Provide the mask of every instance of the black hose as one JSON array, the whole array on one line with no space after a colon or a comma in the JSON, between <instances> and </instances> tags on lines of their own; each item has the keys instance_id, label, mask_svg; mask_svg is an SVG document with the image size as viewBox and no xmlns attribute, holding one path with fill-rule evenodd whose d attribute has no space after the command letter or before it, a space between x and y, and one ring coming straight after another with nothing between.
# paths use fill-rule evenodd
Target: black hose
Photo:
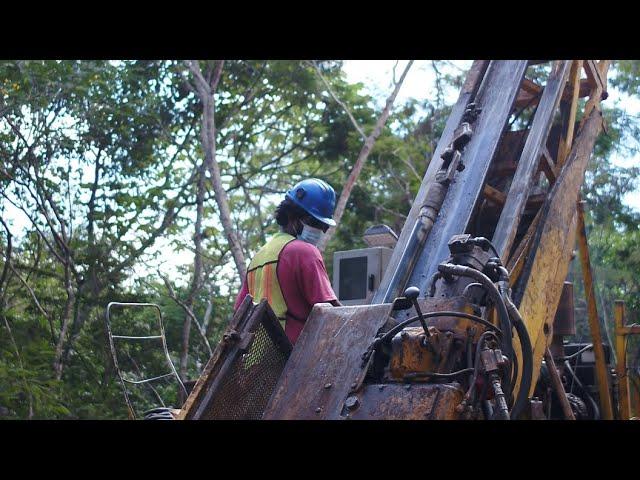
<instances>
[{"instance_id":1,"label":"black hose","mask_svg":"<svg viewBox=\"0 0 640 480\"><path fill-rule=\"evenodd\" d=\"M511 418L517 418L526 405L528 398L529 390L532 382L533 370L533 354L531 342L525 325L517 309L511 300L506 289L502 289L505 303L508 307L508 310L517 333L523 355L522 376L517 397L515 402L511 411Z\"/></svg>"},{"instance_id":2,"label":"black hose","mask_svg":"<svg viewBox=\"0 0 640 480\"><path fill-rule=\"evenodd\" d=\"M500 327L503 333L502 344L502 350L510 357L513 353L511 339L512 335L508 335L511 331L511 327L510 318L501 295L497 288L491 279L478 270L466 266L451 264L440 264L437 269L444 274L451 274L459 276L469 277L479 282L487 291L498 308Z\"/></svg>"},{"instance_id":3,"label":"black hose","mask_svg":"<svg viewBox=\"0 0 640 480\"><path fill-rule=\"evenodd\" d=\"M519 365L517 356L514 354L512 359L508 360L512 362L512 374L511 378L512 380L512 384L515 384L517 381L519 370Z\"/></svg>"},{"instance_id":4,"label":"black hose","mask_svg":"<svg viewBox=\"0 0 640 480\"><path fill-rule=\"evenodd\" d=\"M594 420L600 420L600 413L597 404L593 398L586 389L577 376L571 367L569 362L566 359L564 362L565 368L566 368L589 401L591 403L594 414Z\"/></svg>"},{"instance_id":5,"label":"black hose","mask_svg":"<svg viewBox=\"0 0 640 480\"><path fill-rule=\"evenodd\" d=\"M483 325L501 336L502 336L502 331L497 327L486 320L476 316L462 312L450 311L440 311L436 312L430 312L422 315L426 320L427 318L447 316L453 316L470 319ZM391 329L382 336L378 341L383 342L387 340L387 338L391 337L403 329L407 325L419 320L419 316L414 316L402 322Z\"/></svg>"},{"instance_id":6,"label":"black hose","mask_svg":"<svg viewBox=\"0 0 640 480\"><path fill-rule=\"evenodd\" d=\"M445 373L427 372L418 372L406 374L403 378L408 379L416 378L424 376L428 377L443 378L449 378L457 376L463 374L468 373L472 373L474 370L474 368L467 368L453 372L444 374Z\"/></svg>"},{"instance_id":7,"label":"black hose","mask_svg":"<svg viewBox=\"0 0 640 480\"><path fill-rule=\"evenodd\" d=\"M498 317L503 335L501 341L501 348L510 360L514 357L514 352L512 343L511 322L504 300L497 288L490 278L485 275L481 272L469 267L447 263L438 265L438 270L444 274L462 276L471 278L479 282L484 287L496 306L498 311ZM512 390L511 384L512 370L512 365L510 365L504 380L504 386L507 393L507 401L510 402Z\"/></svg>"},{"instance_id":8,"label":"black hose","mask_svg":"<svg viewBox=\"0 0 640 480\"><path fill-rule=\"evenodd\" d=\"M473 375L471 379L469 387L463 398L462 403L457 407L461 407L461 409L457 411L462 412L467 407L465 406L473 403L472 395L475 393L475 388L478 375L480 371L481 363L480 358L481 354L482 346L487 336L492 335L498 342L499 340L492 331L487 331L482 333L477 343L476 348L474 364Z\"/></svg>"},{"instance_id":9,"label":"black hose","mask_svg":"<svg viewBox=\"0 0 640 480\"><path fill-rule=\"evenodd\" d=\"M519 338L523 356L522 376L517 397L512 410L512 418L517 418L526 406L532 381L533 371L533 355L531 342L526 327L522 321L515 322L515 327Z\"/></svg>"},{"instance_id":10,"label":"black hose","mask_svg":"<svg viewBox=\"0 0 640 480\"><path fill-rule=\"evenodd\" d=\"M174 420L170 407L158 407L144 412L143 420Z\"/></svg>"},{"instance_id":11,"label":"black hose","mask_svg":"<svg viewBox=\"0 0 640 480\"><path fill-rule=\"evenodd\" d=\"M593 348L593 344L590 344L586 346L577 351L570 355L558 358L558 360L562 360L563 361L572 359L584 352Z\"/></svg>"},{"instance_id":12,"label":"black hose","mask_svg":"<svg viewBox=\"0 0 640 480\"><path fill-rule=\"evenodd\" d=\"M432 276L427 284L429 293L428 296L430 297L434 297L436 288L436 282L439 278L443 278L441 272L437 271L432 275Z\"/></svg>"}]
</instances>

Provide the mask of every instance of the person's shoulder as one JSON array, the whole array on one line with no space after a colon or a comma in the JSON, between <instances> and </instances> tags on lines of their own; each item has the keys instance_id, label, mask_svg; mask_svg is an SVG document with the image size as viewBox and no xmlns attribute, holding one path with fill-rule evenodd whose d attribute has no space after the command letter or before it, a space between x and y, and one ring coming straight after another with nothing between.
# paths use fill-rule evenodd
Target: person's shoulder
<instances>
[{"instance_id":1,"label":"person's shoulder","mask_svg":"<svg viewBox=\"0 0 640 480\"><path fill-rule=\"evenodd\" d=\"M298 239L294 239L286 245L283 251L283 254L307 257L316 257L321 256L318 248L311 244L307 242Z\"/></svg>"}]
</instances>

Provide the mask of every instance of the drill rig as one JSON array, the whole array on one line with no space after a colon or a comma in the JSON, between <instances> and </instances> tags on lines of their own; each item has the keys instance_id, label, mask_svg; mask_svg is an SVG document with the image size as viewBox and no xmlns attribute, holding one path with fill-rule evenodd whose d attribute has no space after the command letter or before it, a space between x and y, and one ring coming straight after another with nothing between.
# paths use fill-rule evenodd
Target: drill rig
<instances>
[{"instance_id":1,"label":"drill rig","mask_svg":"<svg viewBox=\"0 0 640 480\"><path fill-rule=\"evenodd\" d=\"M315 305L295 346L291 346L265 300L255 304L249 296L237 312L179 414L179 419L514 419L539 418L542 403L549 411L552 402L563 418L575 418L582 400L569 401L553 359L566 359L559 328L554 337L554 323L562 325L565 282L577 237L585 234L580 191L588 161L603 124L600 103L606 96L606 76L610 62L588 60L554 61L498 60L473 62L398 239L370 304L338 307L322 304ZM596 318L592 330L601 417L612 418L610 376ZM522 113L529 117L524 128L515 127ZM580 116L577 111L582 97L588 97Z\"/></svg>"}]
</instances>

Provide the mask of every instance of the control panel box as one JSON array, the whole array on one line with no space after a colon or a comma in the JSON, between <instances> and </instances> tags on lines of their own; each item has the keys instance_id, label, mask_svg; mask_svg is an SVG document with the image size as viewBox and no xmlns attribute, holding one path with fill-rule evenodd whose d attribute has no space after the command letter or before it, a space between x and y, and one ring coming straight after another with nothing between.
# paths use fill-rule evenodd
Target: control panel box
<instances>
[{"instance_id":1,"label":"control panel box","mask_svg":"<svg viewBox=\"0 0 640 480\"><path fill-rule=\"evenodd\" d=\"M369 248L335 252L333 258L333 288L340 302L344 305L362 305L370 303L373 294L378 287L392 253L393 249L386 247L373 247Z\"/></svg>"}]
</instances>

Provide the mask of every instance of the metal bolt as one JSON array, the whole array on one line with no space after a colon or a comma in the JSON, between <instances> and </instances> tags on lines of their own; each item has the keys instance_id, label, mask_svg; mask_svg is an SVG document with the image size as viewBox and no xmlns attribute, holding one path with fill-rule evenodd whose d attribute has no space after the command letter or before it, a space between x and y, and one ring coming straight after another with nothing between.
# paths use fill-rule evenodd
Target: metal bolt
<instances>
[{"instance_id":1,"label":"metal bolt","mask_svg":"<svg viewBox=\"0 0 640 480\"><path fill-rule=\"evenodd\" d=\"M321 407L317 407L315 410L316 413L321 413L322 409Z\"/></svg>"},{"instance_id":2,"label":"metal bolt","mask_svg":"<svg viewBox=\"0 0 640 480\"><path fill-rule=\"evenodd\" d=\"M326 389L330 389L332 386L332 384L330 383L328 383L324 385L325 390Z\"/></svg>"},{"instance_id":3,"label":"metal bolt","mask_svg":"<svg viewBox=\"0 0 640 480\"><path fill-rule=\"evenodd\" d=\"M351 389L355 389L357 387L357 383L355 382L353 383L352 383L350 387Z\"/></svg>"},{"instance_id":4,"label":"metal bolt","mask_svg":"<svg viewBox=\"0 0 640 480\"><path fill-rule=\"evenodd\" d=\"M347 409L352 410L356 409L359 405L359 401L357 397L355 396L351 396L347 398L345 402L345 407L346 405Z\"/></svg>"},{"instance_id":5,"label":"metal bolt","mask_svg":"<svg viewBox=\"0 0 640 480\"><path fill-rule=\"evenodd\" d=\"M385 387L385 385L382 385L382 384L378 386L379 390L382 391Z\"/></svg>"}]
</instances>

